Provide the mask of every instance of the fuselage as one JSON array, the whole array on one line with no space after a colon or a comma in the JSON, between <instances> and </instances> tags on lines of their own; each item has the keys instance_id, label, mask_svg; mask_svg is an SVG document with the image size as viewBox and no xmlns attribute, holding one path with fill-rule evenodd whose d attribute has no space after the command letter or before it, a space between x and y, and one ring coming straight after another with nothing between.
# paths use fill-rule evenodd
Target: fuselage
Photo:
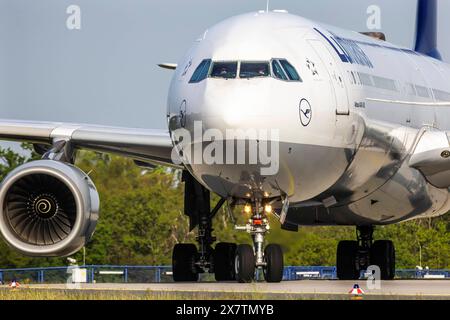
<instances>
[{"instance_id":1,"label":"fuselage","mask_svg":"<svg viewBox=\"0 0 450 320\"><path fill-rule=\"evenodd\" d=\"M443 130L450 129L448 108L415 103L450 101L450 66L439 61L398 46L357 33L321 24L283 12L261 12L246 14L230 18L205 31L179 63L171 84L168 101L168 121L174 144L179 144L185 167L205 186L222 197L242 199L256 197L274 198L286 196L291 204L286 220L294 224L387 224L413 218L440 215L448 210L448 190L435 188L427 182L420 172L408 166L408 160L422 127L430 126ZM260 149L262 141L268 141L269 147L278 144L270 158L273 171L263 175L261 168L268 168L269 164L226 161L227 129L234 132L233 140L252 142ZM201 154L208 150L211 140L222 142L224 161L206 162L185 154L188 147L197 146ZM297 82L277 77L275 67L285 61L294 67L300 78ZM270 67L269 72L263 76L244 77L241 70L256 62ZM236 74L225 77L214 77L210 70L221 63L236 64ZM195 72L206 59L207 75L199 81L192 81ZM178 138L180 131L189 132L193 138L182 148ZM217 157L218 147L213 154ZM233 154L229 160L236 160Z\"/></svg>"}]
</instances>

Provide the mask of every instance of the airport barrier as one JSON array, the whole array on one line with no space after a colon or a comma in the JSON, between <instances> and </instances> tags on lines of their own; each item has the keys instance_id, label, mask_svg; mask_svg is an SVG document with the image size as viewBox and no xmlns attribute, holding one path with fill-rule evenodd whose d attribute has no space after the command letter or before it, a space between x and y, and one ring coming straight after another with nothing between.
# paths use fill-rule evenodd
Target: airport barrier
<instances>
[{"instance_id":1,"label":"airport barrier","mask_svg":"<svg viewBox=\"0 0 450 320\"><path fill-rule=\"evenodd\" d=\"M89 283L99 282L108 283L129 283L172 282L171 266L140 266L106 265L87 265L85 266L74 266L52 267L33 268L11 269L0 269L0 283L7 283L14 279L18 280L22 283L62 283L66 282L70 283L74 282Z\"/></svg>"},{"instance_id":2,"label":"airport barrier","mask_svg":"<svg viewBox=\"0 0 450 320\"><path fill-rule=\"evenodd\" d=\"M149 283L172 282L172 270L171 266L144 266L110 265L88 265L84 266L72 266L52 267L9 269L0 269L0 283L7 284L13 280L17 280L23 284L32 283L70 283L74 282L99 283ZM321 279L336 279L336 267L332 266L285 266L282 280ZM396 277L403 279L431 278L438 279L450 279L450 270L442 269L401 269L396 271ZM199 277L201 281L210 281L214 280L214 274L203 274ZM263 276L261 272L256 273L256 280L263 280Z\"/></svg>"},{"instance_id":3,"label":"airport barrier","mask_svg":"<svg viewBox=\"0 0 450 320\"><path fill-rule=\"evenodd\" d=\"M284 268L283 280L290 280L313 279L337 279L336 272L336 266L288 266Z\"/></svg>"},{"instance_id":4,"label":"airport barrier","mask_svg":"<svg viewBox=\"0 0 450 320\"><path fill-rule=\"evenodd\" d=\"M401 270L396 270L396 277L403 279L435 279L450 278L450 270L444 269L399 269Z\"/></svg>"}]
</instances>

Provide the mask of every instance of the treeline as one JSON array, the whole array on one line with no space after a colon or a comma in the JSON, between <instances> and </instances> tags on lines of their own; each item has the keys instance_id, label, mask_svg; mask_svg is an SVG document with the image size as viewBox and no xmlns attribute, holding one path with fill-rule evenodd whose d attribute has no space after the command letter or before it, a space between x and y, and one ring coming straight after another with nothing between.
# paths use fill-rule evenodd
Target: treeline
<instances>
[{"instance_id":1,"label":"treeline","mask_svg":"<svg viewBox=\"0 0 450 320\"><path fill-rule=\"evenodd\" d=\"M183 188L180 171L161 167L150 170L139 168L130 160L117 156L81 151L78 155L76 165L89 174L97 186L101 200L100 218L93 239L86 247L86 264L166 265L171 264L171 252L175 243L194 241L195 233L188 233L188 220L183 214ZM421 260L423 265L432 268L450 268L450 214L439 218L413 221L376 228L375 238L394 240L397 250L397 268L414 268ZM338 240L355 239L355 227L303 227L296 233L280 230L278 222L274 220L267 241L279 243L284 247L286 265L334 265ZM0 268L67 265L65 258L34 258L26 257L9 248L4 242L0 240ZM220 241L233 241L239 243L250 243L250 237L246 233L234 231L230 217L224 212L220 212L214 219L215 234ZM31 156L24 156L16 153L9 149L0 149L0 178L4 177L13 168L29 160L38 158L30 146L25 144ZM235 214L242 222L247 218L238 209ZM80 264L84 260L81 251L74 255Z\"/></svg>"}]
</instances>

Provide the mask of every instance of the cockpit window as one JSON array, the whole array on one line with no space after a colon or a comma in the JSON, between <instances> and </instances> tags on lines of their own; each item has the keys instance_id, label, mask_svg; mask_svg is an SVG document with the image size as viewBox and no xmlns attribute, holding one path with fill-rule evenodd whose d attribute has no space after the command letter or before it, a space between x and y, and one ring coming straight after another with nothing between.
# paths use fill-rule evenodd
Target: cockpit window
<instances>
[{"instance_id":1,"label":"cockpit window","mask_svg":"<svg viewBox=\"0 0 450 320\"><path fill-rule=\"evenodd\" d=\"M236 61L218 61L214 62L210 59L203 59L192 75L192 76L188 83L198 83L205 79L209 76L213 78L233 79L237 77L238 70L239 68L239 78L246 79L261 77L267 77L272 76L275 78L286 81L302 81L294 66L289 63L286 59L281 59L277 58L270 61L272 62L252 62L244 61L240 62Z\"/></svg>"},{"instance_id":2,"label":"cockpit window","mask_svg":"<svg viewBox=\"0 0 450 320\"><path fill-rule=\"evenodd\" d=\"M190 83L197 83L203 80L207 77L211 63L211 60L209 59L204 59L199 65L194 72L189 82Z\"/></svg>"},{"instance_id":3,"label":"cockpit window","mask_svg":"<svg viewBox=\"0 0 450 320\"><path fill-rule=\"evenodd\" d=\"M282 66L285 71L287 76L288 76L289 80L294 81L302 81L299 75L295 69L288 61L284 59L280 59L279 62Z\"/></svg>"},{"instance_id":4,"label":"cockpit window","mask_svg":"<svg viewBox=\"0 0 450 320\"><path fill-rule=\"evenodd\" d=\"M284 80L288 80L288 79L283 70L281 66L277 60L273 60L272 63L272 68L274 76L279 79Z\"/></svg>"},{"instance_id":5,"label":"cockpit window","mask_svg":"<svg viewBox=\"0 0 450 320\"><path fill-rule=\"evenodd\" d=\"M269 63L267 62L241 62L240 68L240 72L239 74L240 78L247 78L262 77L266 77L270 75L270 70Z\"/></svg>"},{"instance_id":6,"label":"cockpit window","mask_svg":"<svg viewBox=\"0 0 450 320\"><path fill-rule=\"evenodd\" d=\"M214 78L226 78L224 79L236 78L237 72L237 67L238 63L236 62L214 62L210 76Z\"/></svg>"}]
</instances>

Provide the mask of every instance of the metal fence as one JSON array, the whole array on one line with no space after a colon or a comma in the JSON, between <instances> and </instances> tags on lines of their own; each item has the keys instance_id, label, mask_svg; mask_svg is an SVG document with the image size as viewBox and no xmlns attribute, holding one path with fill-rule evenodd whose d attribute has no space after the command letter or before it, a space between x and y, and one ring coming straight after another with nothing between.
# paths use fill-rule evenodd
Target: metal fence
<instances>
[{"instance_id":1,"label":"metal fence","mask_svg":"<svg viewBox=\"0 0 450 320\"><path fill-rule=\"evenodd\" d=\"M74 266L10 269L0 269L0 283L7 283L15 279L23 284L30 283L52 283L79 282L80 278L75 279L77 271L81 276L81 282L94 283L149 283L172 282L172 270L171 266L140 266L106 265L87 265L85 266ZM336 267L332 266L285 266L282 280L321 279L336 279ZM403 279L432 278L445 278L450 279L450 270L427 269L423 270L413 269L396 270L396 277ZM214 281L214 275L212 274L201 274L200 281ZM256 280L262 280L263 276L260 271L256 275Z\"/></svg>"},{"instance_id":2,"label":"metal fence","mask_svg":"<svg viewBox=\"0 0 450 320\"><path fill-rule=\"evenodd\" d=\"M92 283L96 282L109 283L119 283L128 282L133 283L172 282L171 266L136 266L102 265L87 265L85 266L75 266L53 267L10 269L0 269L0 282L5 283L16 280L22 283L60 283L71 282L74 280L76 272L82 270L85 282Z\"/></svg>"}]
</instances>

